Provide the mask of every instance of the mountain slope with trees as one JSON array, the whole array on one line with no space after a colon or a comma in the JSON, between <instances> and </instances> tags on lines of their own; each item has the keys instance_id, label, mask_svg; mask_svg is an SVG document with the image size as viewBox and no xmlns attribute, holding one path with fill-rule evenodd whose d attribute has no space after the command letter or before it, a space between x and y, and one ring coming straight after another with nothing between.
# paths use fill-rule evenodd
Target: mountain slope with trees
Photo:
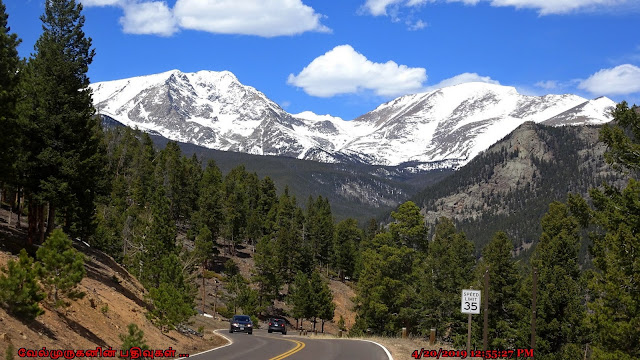
<instances>
[{"instance_id":1,"label":"mountain slope with trees","mask_svg":"<svg viewBox=\"0 0 640 360\"><path fill-rule=\"evenodd\" d=\"M431 229L442 216L453 219L458 227L476 244L476 254L499 231L504 231L523 249L536 242L542 232L540 220L546 211L549 203L555 200L564 201L569 193L586 195L590 188L601 186L605 181L614 184L623 184L627 176L616 171L604 162L606 145L598 141L600 127L590 126L552 127L531 123L526 123L473 160L467 165L443 181L427 188L415 197ZM582 255L586 253L586 247L582 248Z\"/></svg>"},{"instance_id":2,"label":"mountain slope with trees","mask_svg":"<svg viewBox=\"0 0 640 360\"><path fill-rule=\"evenodd\" d=\"M256 173L261 177L268 177L273 180L279 192L283 191L286 185L290 192L300 198L323 196L331 201L333 212L338 220L354 217L362 223L372 217L381 217L428 185L435 183L450 174L453 170L414 171L412 162L401 166L376 166L347 161L334 164L277 156L264 156L210 149L192 144L177 142L182 152L189 155L194 154L204 163L213 158L223 174L227 174L239 164L243 164L247 171ZM158 150L166 147L170 140L154 132L149 132L149 135ZM125 126L107 116L101 115L103 126L108 129L121 128Z\"/></svg>"}]
</instances>

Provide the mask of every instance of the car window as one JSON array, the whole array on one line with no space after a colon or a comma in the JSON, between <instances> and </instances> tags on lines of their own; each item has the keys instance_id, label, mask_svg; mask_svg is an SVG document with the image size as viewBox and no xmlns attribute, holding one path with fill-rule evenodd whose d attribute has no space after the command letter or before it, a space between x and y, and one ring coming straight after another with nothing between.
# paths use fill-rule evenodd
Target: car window
<instances>
[{"instance_id":1,"label":"car window","mask_svg":"<svg viewBox=\"0 0 640 360\"><path fill-rule=\"evenodd\" d=\"M250 321L250 318L247 316L234 316L234 318L232 318L236 321Z\"/></svg>"}]
</instances>

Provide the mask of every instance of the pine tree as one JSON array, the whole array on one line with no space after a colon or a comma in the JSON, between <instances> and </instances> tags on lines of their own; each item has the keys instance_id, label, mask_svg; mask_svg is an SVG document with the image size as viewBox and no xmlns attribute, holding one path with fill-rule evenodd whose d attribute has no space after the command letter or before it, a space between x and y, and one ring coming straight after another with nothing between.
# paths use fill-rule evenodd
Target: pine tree
<instances>
[{"instance_id":1,"label":"pine tree","mask_svg":"<svg viewBox=\"0 0 640 360\"><path fill-rule=\"evenodd\" d=\"M183 323L196 313L193 308L193 303L184 302L184 294L170 284L162 282L158 288L154 287L149 290L149 298L153 307L149 312L148 315L156 326L157 326L163 331L168 331L173 329L179 324Z\"/></svg>"},{"instance_id":2,"label":"pine tree","mask_svg":"<svg viewBox=\"0 0 640 360\"><path fill-rule=\"evenodd\" d=\"M17 49L21 41L16 34L12 34L8 25L8 16L4 2L0 0L0 127L2 130L0 133L0 158L0 184L8 182L17 185L17 175L14 168L19 148L19 134L16 122L16 107L18 95L19 68L21 64Z\"/></svg>"},{"instance_id":3,"label":"pine tree","mask_svg":"<svg viewBox=\"0 0 640 360\"><path fill-rule=\"evenodd\" d=\"M119 335L120 340L123 342L120 348L125 350L129 350L134 347L138 347L142 350L149 350L149 347L144 339L144 333L136 324L132 323L127 326L128 333Z\"/></svg>"},{"instance_id":4,"label":"pine tree","mask_svg":"<svg viewBox=\"0 0 640 360\"><path fill-rule=\"evenodd\" d=\"M624 189L618 189L607 184L601 189L591 189L590 194L593 201L594 211L576 211L582 214L583 226L589 223L596 225L598 229L592 234L593 244L591 252L595 269L589 281L590 297L588 317L588 323L595 334L593 342L593 358L598 359L635 359L640 357L640 285L637 280L640 276L640 256L637 251L640 247L640 183L632 177ZM615 121L602 127L600 138L608 147L605 157L609 163L620 169L627 169L635 178L640 167L640 157L637 152L640 147L640 115L636 106L629 108L626 102L621 102L612 113ZM585 201L580 199L572 209L588 209Z\"/></svg>"},{"instance_id":5,"label":"pine tree","mask_svg":"<svg viewBox=\"0 0 640 360\"><path fill-rule=\"evenodd\" d=\"M248 214L248 199L246 191L245 182L247 174L243 164L229 171L223 182L224 200L223 210L224 212L224 221L223 234L226 240L229 241L231 253L235 255L235 248L246 238L246 229Z\"/></svg>"},{"instance_id":6,"label":"pine tree","mask_svg":"<svg viewBox=\"0 0 640 360\"><path fill-rule=\"evenodd\" d=\"M298 262L301 255L300 247L301 243L301 237L296 224L295 218L296 208L295 199L290 196L287 187L284 193L280 196L278 204L276 220L273 236L273 245L277 254L288 254L288 256L276 256L273 260L277 266L284 282L288 283L292 281L296 270L294 264Z\"/></svg>"},{"instance_id":7,"label":"pine tree","mask_svg":"<svg viewBox=\"0 0 640 360\"><path fill-rule=\"evenodd\" d=\"M66 305L65 298L71 300L81 298L84 294L76 290L77 286L84 277L86 273L84 266L84 257L81 253L74 249L71 241L67 235L60 229L56 229L37 251L36 255L38 260L38 270L41 281L48 295L50 300L55 306Z\"/></svg>"},{"instance_id":8,"label":"pine tree","mask_svg":"<svg viewBox=\"0 0 640 360\"><path fill-rule=\"evenodd\" d=\"M539 357L543 359L569 359L575 357L575 353L581 349L580 344L584 329L583 322L585 311L583 302L584 292L578 258L580 239L578 231L578 221L570 213L566 205L558 202L549 204L549 210L541 220L543 233L531 259L531 265L538 269L537 329L536 350Z\"/></svg>"},{"instance_id":9,"label":"pine tree","mask_svg":"<svg viewBox=\"0 0 640 360\"><path fill-rule=\"evenodd\" d=\"M345 277L353 277L355 269L356 255L356 250L363 236L362 232L357 226L356 220L349 218L338 223L335 229L334 251L334 265L337 270L341 280L344 280Z\"/></svg>"},{"instance_id":10,"label":"pine tree","mask_svg":"<svg viewBox=\"0 0 640 360\"><path fill-rule=\"evenodd\" d=\"M196 313L194 308L195 290L192 285L187 282L184 276L181 262L179 258L175 253L171 253L162 257L159 266L154 270L159 273L158 281L159 285L150 287L149 294L149 298L152 308L148 314L154 323L164 331L172 330L178 325L187 321L190 317Z\"/></svg>"},{"instance_id":11,"label":"pine tree","mask_svg":"<svg viewBox=\"0 0 640 360\"><path fill-rule=\"evenodd\" d=\"M514 245L504 232L497 232L490 243L486 245L482 251L482 262L478 265L479 273L478 281L484 285L483 279L484 271L488 269L489 277L489 333L488 338L490 339L489 348L506 349L515 347L515 342L518 319L516 312L517 304L517 291L519 287L519 275L516 263L511 254Z\"/></svg>"},{"instance_id":12,"label":"pine tree","mask_svg":"<svg viewBox=\"0 0 640 360\"><path fill-rule=\"evenodd\" d=\"M370 327L375 333L395 336L401 327L415 328L418 317L416 312L419 298L416 293L416 272L420 267L415 257L416 252L405 246L396 246L393 242L389 233L379 233L370 244L363 248L362 257L362 268L357 286L356 309L357 314L356 323L352 329L355 334Z\"/></svg>"},{"instance_id":13,"label":"pine tree","mask_svg":"<svg viewBox=\"0 0 640 360\"><path fill-rule=\"evenodd\" d=\"M309 240L312 245L315 259L319 261L322 267L330 262L332 255L332 250L334 231L333 226L334 223L330 205L328 199L319 196L314 200L310 198L307 205L306 228Z\"/></svg>"},{"instance_id":14,"label":"pine tree","mask_svg":"<svg viewBox=\"0 0 640 360\"><path fill-rule=\"evenodd\" d=\"M471 285L475 265L474 248L473 244L467 240L465 234L461 232L457 232L452 220L443 217L439 219L433 240L429 245L429 251L424 263L424 275L422 279L423 283L420 287L424 296L424 312L420 318L424 319L421 325L422 329L436 328L439 334L451 333L452 337L456 335L462 336L466 331L466 317L458 311L461 298L461 290Z\"/></svg>"},{"instance_id":15,"label":"pine tree","mask_svg":"<svg viewBox=\"0 0 640 360\"><path fill-rule=\"evenodd\" d=\"M194 216L194 224L196 229L201 228L206 226L211 233L212 240L216 241L220 235L224 217L222 206L222 175L214 160L209 160L207 164L199 184L199 194L197 202L198 209Z\"/></svg>"},{"instance_id":16,"label":"pine tree","mask_svg":"<svg viewBox=\"0 0 640 360\"><path fill-rule=\"evenodd\" d=\"M296 275L293 283L289 287L289 292L287 298L287 303L292 306L291 314L296 320L297 322L311 315L311 307L310 300L311 290L309 284L309 280L307 276L304 272L299 271Z\"/></svg>"},{"instance_id":17,"label":"pine tree","mask_svg":"<svg viewBox=\"0 0 640 360\"><path fill-rule=\"evenodd\" d=\"M275 185L272 179L267 176L260 181L260 198L258 204L260 220L262 224L262 236L270 236L274 230L278 199Z\"/></svg>"},{"instance_id":18,"label":"pine tree","mask_svg":"<svg viewBox=\"0 0 640 360\"><path fill-rule=\"evenodd\" d=\"M391 213L391 215L395 221L390 224L390 231L393 238L397 243L426 253L427 249L427 229L423 218L418 207L415 203L408 201L399 206L398 210Z\"/></svg>"},{"instance_id":19,"label":"pine tree","mask_svg":"<svg viewBox=\"0 0 640 360\"><path fill-rule=\"evenodd\" d=\"M625 168L634 171L640 170L640 115L635 107L629 108L627 102L623 101L616 106L612 114L615 121L611 124L605 124L602 129L600 135L600 140L607 144L608 150L605 154L605 158L607 162L619 168Z\"/></svg>"},{"instance_id":20,"label":"pine tree","mask_svg":"<svg viewBox=\"0 0 640 360\"><path fill-rule=\"evenodd\" d=\"M254 257L255 263L254 271L252 281L257 285L259 294L260 305L263 306L270 304L279 297L280 290L284 284L284 274L281 269L280 265L281 261L281 253L277 251L275 242L267 237L263 237L257 244L256 252Z\"/></svg>"},{"instance_id":21,"label":"pine tree","mask_svg":"<svg viewBox=\"0 0 640 360\"><path fill-rule=\"evenodd\" d=\"M316 318L322 319L322 326L321 331L324 332L324 324L325 320L332 320L334 316L335 306L333 302L333 295L329 287L327 282L324 282L318 271L314 271L309 281L310 292L312 299L312 312L314 319L314 331L316 328Z\"/></svg>"},{"instance_id":22,"label":"pine tree","mask_svg":"<svg viewBox=\"0 0 640 360\"><path fill-rule=\"evenodd\" d=\"M87 72L95 54L91 46L91 39L86 37L82 29L85 21L82 11L82 5L73 0L47 0L42 18L43 32L35 45L35 53L29 61L22 78L23 100L20 107L20 126L24 134L23 149L27 155L24 163L25 177L24 187L27 194L29 222L28 242L41 242L54 228L57 214L63 219L64 229L72 235L85 238L88 232L87 225L92 223L84 216L92 216L93 201L97 193L104 191L98 187L102 182L103 157L100 151L100 128L93 107ZM77 224L82 219L85 224Z\"/></svg>"},{"instance_id":23,"label":"pine tree","mask_svg":"<svg viewBox=\"0 0 640 360\"><path fill-rule=\"evenodd\" d=\"M157 186L151 206L152 221L147 229L147 233L141 243L142 250L137 254L136 261L140 271L139 276L142 283L148 287L159 287L161 274L157 270L161 265L165 257L174 254L177 250L175 241L177 232L173 219L171 218L169 201L164 195L164 188L161 186Z\"/></svg>"},{"instance_id":24,"label":"pine tree","mask_svg":"<svg viewBox=\"0 0 640 360\"><path fill-rule=\"evenodd\" d=\"M18 261L10 260L7 264L7 268L1 269L4 274L0 274L0 301L9 312L29 320L34 319L45 312L37 304L45 298L37 281L37 276L32 259L31 259L23 248L20 253Z\"/></svg>"},{"instance_id":25,"label":"pine tree","mask_svg":"<svg viewBox=\"0 0 640 360\"><path fill-rule=\"evenodd\" d=\"M593 355L595 359L640 359L640 299L637 295L640 291L640 285L636 279L640 278L640 256L635 249L640 249L640 204L640 183L631 178L625 189L619 190L606 185L604 190L594 189L590 192L595 209L592 213L592 220L600 230L592 235L593 243L591 250L596 271L592 272L589 284L590 296L588 319L590 327L595 334L593 345Z\"/></svg>"}]
</instances>

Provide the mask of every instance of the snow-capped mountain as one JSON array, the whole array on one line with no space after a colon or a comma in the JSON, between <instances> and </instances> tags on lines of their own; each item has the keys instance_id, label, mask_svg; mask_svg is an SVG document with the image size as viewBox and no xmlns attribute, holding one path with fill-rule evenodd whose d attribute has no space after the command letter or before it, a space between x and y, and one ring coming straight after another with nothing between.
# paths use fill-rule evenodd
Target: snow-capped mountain
<instances>
[{"instance_id":1,"label":"snow-capped mountain","mask_svg":"<svg viewBox=\"0 0 640 360\"><path fill-rule=\"evenodd\" d=\"M418 94L404 96L381 105L376 109L351 121L328 115L317 115L309 111L293 115L288 113L253 87L245 86L230 72L201 71L196 73L182 73L176 69L164 73L92 84L94 104L99 113L108 116L129 126L159 133L169 139L192 143L214 149L264 155L278 155L325 162L355 161L375 165L398 165L409 162L415 165L416 170L443 167L459 167L527 121L555 125L597 124L610 121L609 108L616 104L607 97L590 100L574 95L525 96L520 94L512 87L481 83L467 83Z\"/></svg>"}]
</instances>

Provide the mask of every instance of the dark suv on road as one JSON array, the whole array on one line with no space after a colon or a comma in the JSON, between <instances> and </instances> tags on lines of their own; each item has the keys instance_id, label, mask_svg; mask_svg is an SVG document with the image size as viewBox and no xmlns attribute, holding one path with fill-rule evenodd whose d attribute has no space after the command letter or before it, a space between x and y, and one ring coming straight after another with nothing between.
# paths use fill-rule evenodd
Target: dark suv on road
<instances>
[{"instance_id":1,"label":"dark suv on road","mask_svg":"<svg viewBox=\"0 0 640 360\"><path fill-rule=\"evenodd\" d=\"M280 332L284 335L286 335L286 322L284 319L278 318L270 318L269 320L268 329L268 333L276 332Z\"/></svg>"},{"instance_id":2,"label":"dark suv on road","mask_svg":"<svg viewBox=\"0 0 640 360\"><path fill-rule=\"evenodd\" d=\"M252 322L249 316L245 315L236 315L230 320L230 324L229 333L238 332L245 332L252 335L253 326Z\"/></svg>"}]
</instances>

